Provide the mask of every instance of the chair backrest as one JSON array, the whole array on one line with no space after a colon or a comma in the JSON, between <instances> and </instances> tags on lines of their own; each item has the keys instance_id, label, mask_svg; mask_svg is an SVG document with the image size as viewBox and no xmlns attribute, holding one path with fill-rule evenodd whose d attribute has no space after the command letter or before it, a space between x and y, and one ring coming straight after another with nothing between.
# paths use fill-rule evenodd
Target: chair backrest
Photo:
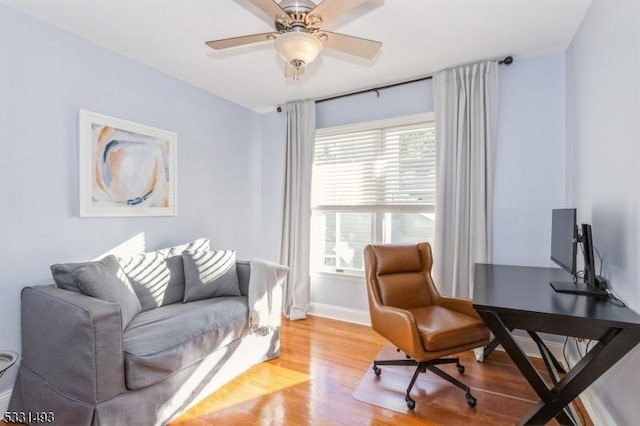
<instances>
[{"instance_id":1,"label":"chair backrest","mask_svg":"<svg viewBox=\"0 0 640 426\"><path fill-rule=\"evenodd\" d=\"M429 242L409 245L369 245L365 247L365 275L369 292L378 304L405 309L433 305L439 296L431 276L432 262L432 254Z\"/></svg>"}]
</instances>

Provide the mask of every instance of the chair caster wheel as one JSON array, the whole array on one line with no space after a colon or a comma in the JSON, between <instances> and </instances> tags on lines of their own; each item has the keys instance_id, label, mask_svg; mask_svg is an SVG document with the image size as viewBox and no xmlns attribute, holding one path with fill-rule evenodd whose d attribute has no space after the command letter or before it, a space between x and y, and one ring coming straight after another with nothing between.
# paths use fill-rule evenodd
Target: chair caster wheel
<instances>
[{"instance_id":1,"label":"chair caster wheel","mask_svg":"<svg viewBox=\"0 0 640 426\"><path fill-rule=\"evenodd\" d=\"M465 372L465 367L463 365L459 364L457 364L456 367L458 371L460 374L464 374Z\"/></svg>"},{"instance_id":2,"label":"chair caster wheel","mask_svg":"<svg viewBox=\"0 0 640 426\"><path fill-rule=\"evenodd\" d=\"M407 406L410 410L414 410L416 405L416 401L411 398L407 396L406 398Z\"/></svg>"},{"instance_id":3,"label":"chair caster wheel","mask_svg":"<svg viewBox=\"0 0 640 426\"><path fill-rule=\"evenodd\" d=\"M467 404L472 408L476 406L477 402L476 398L474 397L469 393L466 395Z\"/></svg>"},{"instance_id":4,"label":"chair caster wheel","mask_svg":"<svg viewBox=\"0 0 640 426\"><path fill-rule=\"evenodd\" d=\"M372 370L373 368L374 373L376 376L380 376L381 372L381 370L378 366L374 365L373 364Z\"/></svg>"}]
</instances>

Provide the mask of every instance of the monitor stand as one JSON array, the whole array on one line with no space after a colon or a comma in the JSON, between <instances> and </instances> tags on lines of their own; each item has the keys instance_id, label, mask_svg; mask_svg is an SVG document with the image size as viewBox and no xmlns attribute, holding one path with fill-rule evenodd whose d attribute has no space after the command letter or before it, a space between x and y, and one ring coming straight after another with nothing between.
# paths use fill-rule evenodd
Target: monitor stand
<instances>
[{"instance_id":1,"label":"monitor stand","mask_svg":"<svg viewBox=\"0 0 640 426\"><path fill-rule=\"evenodd\" d=\"M549 283L555 291L559 293L566 293L582 295L601 296L608 296L608 292L604 290L596 290L588 288L586 284L573 282L574 281L553 281Z\"/></svg>"}]
</instances>

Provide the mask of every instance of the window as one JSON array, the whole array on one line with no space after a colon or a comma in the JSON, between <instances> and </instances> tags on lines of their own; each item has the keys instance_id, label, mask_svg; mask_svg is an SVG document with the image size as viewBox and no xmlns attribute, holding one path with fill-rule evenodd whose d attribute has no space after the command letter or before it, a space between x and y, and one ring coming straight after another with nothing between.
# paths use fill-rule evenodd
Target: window
<instances>
[{"instance_id":1,"label":"window","mask_svg":"<svg viewBox=\"0 0 640 426\"><path fill-rule=\"evenodd\" d=\"M435 124L430 114L343 127L317 130L312 185L311 267L314 272L326 272L360 274L364 272L363 249L370 242L406 242L433 241L435 214Z\"/></svg>"}]
</instances>

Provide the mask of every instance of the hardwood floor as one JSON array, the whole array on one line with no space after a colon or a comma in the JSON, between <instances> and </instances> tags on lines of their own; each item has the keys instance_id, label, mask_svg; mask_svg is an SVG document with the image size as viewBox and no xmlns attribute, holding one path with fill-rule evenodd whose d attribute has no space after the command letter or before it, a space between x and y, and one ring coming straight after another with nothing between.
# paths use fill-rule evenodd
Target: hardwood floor
<instances>
[{"instance_id":1,"label":"hardwood floor","mask_svg":"<svg viewBox=\"0 0 640 426\"><path fill-rule=\"evenodd\" d=\"M494 368L477 368L481 377L469 373L467 379L472 386L482 381L482 387L495 391L490 400L475 410L484 410L480 416L467 408L462 396L454 398L450 404L439 404L437 418L450 419L440 423L423 420L414 415L404 414L361 402L353 398L353 394L372 361L386 342L368 327L316 317L301 321L284 321L281 330L281 356L274 360L257 365L232 381L172 422L171 426L246 425L350 425L413 425L462 424L466 425L513 424L522 413L522 406L513 405L513 399L504 396L532 392L529 386L505 353L496 350L489 360ZM578 403L580 421L588 426L592 424ZM460 360L471 368L475 362L469 352ZM542 360L534 360L536 366L543 369ZM499 411L502 416L492 416L490 411ZM510 418L514 421L504 422L503 418ZM452 414L447 418L446 409Z\"/></svg>"},{"instance_id":2,"label":"hardwood floor","mask_svg":"<svg viewBox=\"0 0 640 426\"><path fill-rule=\"evenodd\" d=\"M257 365L222 388L172 422L171 426L240 425L426 425L439 424L426 421L415 416L401 413L358 401L352 395L374 358L386 342L368 327L316 317L301 321L284 321L281 331L281 356L274 360ZM491 358L491 362L505 365L498 374L491 375L487 374L481 378L488 388L502 390L508 395L508 386L529 387L505 353L496 351ZM464 424L479 424L478 416L465 418L460 407L462 401L456 401L449 407L456 419ZM516 419L523 413L519 412L510 413L510 398L498 396L497 406L506 417ZM582 409L579 414L584 424L590 424ZM464 362L475 362L470 358ZM541 360L537 365L542 368ZM493 419L492 423L500 423Z\"/></svg>"}]
</instances>

